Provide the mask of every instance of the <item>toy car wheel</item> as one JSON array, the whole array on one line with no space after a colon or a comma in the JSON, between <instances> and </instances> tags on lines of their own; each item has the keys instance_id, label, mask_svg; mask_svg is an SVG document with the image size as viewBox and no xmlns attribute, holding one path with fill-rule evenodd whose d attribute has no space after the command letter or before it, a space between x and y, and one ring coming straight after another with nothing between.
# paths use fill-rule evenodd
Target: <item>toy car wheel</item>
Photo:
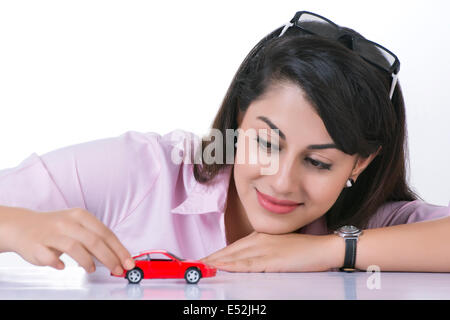
<instances>
[{"instance_id":1,"label":"toy car wheel","mask_svg":"<svg viewBox=\"0 0 450 320\"><path fill-rule=\"evenodd\" d=\"M188 284L195 284L199 281L201 277L201 273L200 272L197 268L191 267L192 268L188 268L185 273L185 278Z\"/></svg>"},{"instance_id":2,"label":"toy car wheel","mask_svg":"<svg viewBox=\"0 0 450 320\"><path fill-rule=\"evenodd\" d=\"M136 284L140 282L141 281L143 277L143 273L141 269L139 268L135 268L126 272L126 277L130 283Z\"/></svg>"}]
</instances>

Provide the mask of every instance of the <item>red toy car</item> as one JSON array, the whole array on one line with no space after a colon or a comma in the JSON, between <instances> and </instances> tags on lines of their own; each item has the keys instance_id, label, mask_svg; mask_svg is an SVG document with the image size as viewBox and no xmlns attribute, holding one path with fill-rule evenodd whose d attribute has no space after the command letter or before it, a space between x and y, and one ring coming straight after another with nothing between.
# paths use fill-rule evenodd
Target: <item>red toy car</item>
<instances>
[{"instance_id":1,"label":"red toy car","mask_svg":"<svg viewBox=\"0 0 450 320\"><path fill-rule=\"evenodd\" d=\"M203 277L212 277L216 275L216 269L207 266L203 263L199 261L181 259L176 256L175 255L164 250L149 250L132 257L135 261L135 268L124 272L122 275L118 276L111 273L112 276L125 277L130 283L137 284L143 279L160 278L184 278L190 284L195 284Z\"/></svg>"}]
</instances>

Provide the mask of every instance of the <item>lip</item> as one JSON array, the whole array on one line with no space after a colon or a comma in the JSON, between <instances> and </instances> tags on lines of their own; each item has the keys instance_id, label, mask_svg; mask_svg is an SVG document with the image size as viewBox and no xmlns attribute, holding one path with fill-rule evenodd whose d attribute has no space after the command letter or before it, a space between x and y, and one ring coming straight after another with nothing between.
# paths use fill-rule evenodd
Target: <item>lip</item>
<instances>
[{"instance_id":1,"label":"lip","mask_svg":"<svg viewBox=\"0 0 450 320\"><path fill-rule=\"evenodd\" d=\"M303 204L301 203L295 202L287 200L283 200L277 199L267 195L260 192L255 188L257 195L258 200L261 206L268 210L268 211L276 213L283 214L291 212L299 206Z\"/></svg>"}]
</instances>

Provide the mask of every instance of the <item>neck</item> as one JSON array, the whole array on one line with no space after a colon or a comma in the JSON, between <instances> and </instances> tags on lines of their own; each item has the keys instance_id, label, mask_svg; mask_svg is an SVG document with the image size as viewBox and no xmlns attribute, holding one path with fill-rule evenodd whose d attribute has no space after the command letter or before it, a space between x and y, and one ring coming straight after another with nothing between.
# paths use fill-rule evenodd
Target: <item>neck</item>
<instances>
[{"instance_id":1,"label":"neck","mask_svg":"<svg viewBox=\"0 0 450 320\"><path fill-rule=\"evenodd\" d=\"M247 217L246 211L241 202L235 186L234 173L232 169L228 191L226 208L224 220L225 224L225 230L227 245L231 244L236 241L250 234L253 230L253 229Z\"/></svg>"}]
</instances>

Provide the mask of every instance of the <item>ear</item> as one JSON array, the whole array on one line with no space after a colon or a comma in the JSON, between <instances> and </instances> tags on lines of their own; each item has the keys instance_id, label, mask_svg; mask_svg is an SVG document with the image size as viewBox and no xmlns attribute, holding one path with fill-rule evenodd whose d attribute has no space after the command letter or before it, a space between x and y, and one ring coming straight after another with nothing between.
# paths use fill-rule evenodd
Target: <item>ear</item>
<instances>
[{"instance_id":1,"label":"ear","mask_svg":"<svg viewBox=\"0 0 450 320\"><path fill-rule=\"evenodd\" d=\"M352 171L352 173L350 177L351 178L356 182L357 178L366 168L379 153L381 151L382 147L380 146L377 150L377 151L371 154L367 157L365 158L361 157L357 157L357 161L356 161Z\"/></svg>"}]
</instances>

